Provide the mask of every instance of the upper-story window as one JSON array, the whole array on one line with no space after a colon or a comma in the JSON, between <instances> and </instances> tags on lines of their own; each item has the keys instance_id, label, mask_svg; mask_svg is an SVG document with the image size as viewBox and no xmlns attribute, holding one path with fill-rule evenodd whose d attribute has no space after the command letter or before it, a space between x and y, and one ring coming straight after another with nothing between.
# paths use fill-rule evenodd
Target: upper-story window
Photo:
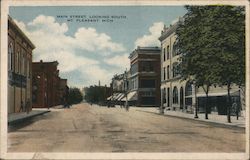
<instances>
[{"instance_id":1,"label":"upper-story window","mask_svg":"<svg viewBox=\"0 0 250 160\"><path fill-rule=\"evenodd\" d=\"M22 69L21 73L24 75L26 75L26 71L25 66L26 62L25 53L23 50L22 55L22 62L21 69Z\"/></svg>"},{"instance_id":2,"label":"upper-story window","mask_svg":"<svg viewBox=\"0 0 250 160\"><path fill-rule=\"evenodd\" d=\"M165 49L165 47L163 50L163 58L165 62L166 59Z\"/></svg>"},{"instance_id":3,"label":"upper-story window","mask_svg":"<svg viewBox=\"0 0 250 160\"><path fill-rule=\"evenodd\" d=\"M173 45L172 55L175 56L180 54L177 46L177 40L176 40Z\"/></svg>"},{"instance_id":4,"label":"upper-story window","mask_svg":"<svg viewBox=\"0 0 250 160\"><path fill-rule=\"evenodd\" d=\"M178 74L179 76L179 66L177 62L176 61L173 65L173 71L172 69L173 74L173 78L177 76Z\"/></svg>"},{"instance_id":5,"label":"upper-story window","mask_svg":"<svg viewBox=\"0 0 250 160\"><path fill-rule=\"evenodd\" d=\"M139 87L144 88L155 88L155 80L153 79L149 80L151 79L142 79L141 82L141 86Z\"/></svg>"},{"instance_id":6,"label":"upper-story window","mask_svg":"<svg viewBox=\"0 0 250 160\"><path fill-rule=\"evenodd\" d=\"M154 70L153 63L150 61L146 61L141 63L142 67L142 71L145 72L153 72Z\"/></svg>"},{"instance_id":7,"label":"upper-story window","mask_svg":"<svg viewBox=\"0 0 250 160\"><path fill-rule=\"evenodd\" d=\"M135 63L131 65L131 75L132 75L138 72L138 63Z\"/></svg>"},{"instance_id":8,"label":"upper-story window","mask_svg":"<svg viewBox=\"0 0 250 160\"><path fill-rule=\"evenodd\" d=\"M186 84L185 91L185 96L189 96L192 95L192 83L188 81Z\"/></svg>"},{"instance_id":9,"label":"upper-story window","mask_svg":"<svg viewBox=\"0 0 250 160\"><path fill-rule=\"evenodd\" d=\"M171 58L170 57L169 55L170 51L170 48L168 44L167 49L167 59Z\"/></svg>"},{"instance_id":10,"label":"upper-story window","mask_svg":"<svg viewBox=\"0 0 250 160\"><path fill-rule=\"evenodd\" d=\"M171 78L170 77L170 66L168 64L167 69L167 79Z\"/></svg>"},{"instance_id":11,"label":"upper-story window","mask_svg":"<svg viewBox=\"0 0 250 160\"><path fill-rule=\"evenodd\" d=\"M20 50L18 50L16 54L15 63L16 61L15 65L16 69L16 73L20 73Z\"/></svg>"},{"instance_id":12,"label":"upper-story window","mask_svg":"<svg viewBox=\"0 0 250 160\"><path fill-rule=\"evenodd\" d=\"M13 61L14 47L12 42L10 42L8 48L8 70L12 70L13 68Z\"/></svg>"},{"instance_id":13,"label":"upper-story window","mask_svg":"<svg viewBox=\"0 0 250 160\"><path fill-rule=\"evenodd\" d=\"M166 80L166 70L165 72L166 68L164 66L163 71L163 80Z\"/></svg>"}]
</instances>

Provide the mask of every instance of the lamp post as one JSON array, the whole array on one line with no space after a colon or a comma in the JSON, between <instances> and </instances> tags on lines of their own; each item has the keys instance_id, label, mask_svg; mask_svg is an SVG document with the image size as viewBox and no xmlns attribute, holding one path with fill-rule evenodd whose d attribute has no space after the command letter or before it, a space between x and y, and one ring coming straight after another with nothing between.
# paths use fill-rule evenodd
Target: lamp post
<instances>
[{"instance_id":1,"label":"lamp post","mask_svg":"<svg viewBox=\"0 0 250 160\"><path fill-rule=\"evenodd\" d=\"M195 100L195 114L194 118L198 118L198 111L197 98L197 92L196 81L193 81L194 88Z\"/></svg>"}]
</instances>

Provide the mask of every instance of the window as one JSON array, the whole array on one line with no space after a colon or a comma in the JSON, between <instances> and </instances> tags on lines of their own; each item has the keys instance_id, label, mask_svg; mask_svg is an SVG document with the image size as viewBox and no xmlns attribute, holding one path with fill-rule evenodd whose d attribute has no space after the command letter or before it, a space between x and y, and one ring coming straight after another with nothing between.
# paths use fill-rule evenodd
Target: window
<instances>
[{"instance_id":1,"label":"window","mask_svg":"<svg viewBox=\"0 0 250 160\"><path fill-rule=\"evenodd\" d=\"M164 59L163 57L164 61L166 60L165 49L164 47L163 51L163 55Z\"/></svg>"},{"instance_id":2,"label":"window","mask_svg":"<svg viewBox=\"0 0 250 160\"><path fill-rule=\"evenodd\" d=\"M138 63L135 63L131 65L131 75L136 74L134 73L138 72Z\"/></svg>"},{"instance_id":3,"label":"window","mask_svg":"<svg viewBox=\"0 0 250 160\"><path fill-rule=\"evenodd\" d=\"M167 49L167 59L169 59L169 56L170 48L168 44Z\"/></svg>"},{"instance_id":4,"label":"window","mask_svg":"<svg viewBox=\"0 0 250 160\"><path fill-rule=\"evenodd\" d=\"M166 78L166 73L165 72L166 68L164 66L163 71L163 80L167 79Z\"/></svg>"},{"instance_id":5,"label":"window","mask_svg":"<svg viewBox=\"0 0 250 160\"><path fill-rule=\"evenodd\" d=\"M167 105L169 108L170 104L170 88L167 88Z\"/></svg>"},{"instance_id":6,"label":"window","mask_svg":"<svg viewBox=\"0 0 250 160\"><path fill-rule=\"evenodd\" d=\"M19 49L16 55L16 63L15 64L16 68L16 72L19 73L19 70L20 66L19 68L20 62L19 57L20 53Z\"/></svg>"},{"instance_id":7,"label":"window","mask_svg":"<svg viewBox=\"0 0 250 160\"><path fill-rule=\"evenodd\" d=\"M145 79L143 80L141 80L141 88L155 88L155 80L154 79L150 80L146 79L148 80Z\"/></svg>"},{"instance_id":8,"label":"window","mask_svg":"<svg viewBox=\"0 0 250 160\"><path fill-rule=\"evenodd\" d=\"M173 90L173 104L178 104L178 90L176 86L175 86Z\"/></svg>"},{"instance_id":9,"label":"window","mask_svg":"<svg viewBox=\"0 0 250 160\"><path fill-rule=\"evenodd\" d=\"M171 78L170 77L169 71L170 69L169 64L167 67L167 79Z\"/></svg>"},{"instance_id":10,"label":"window","mask_svg":"<svg viewBox=\"0 0 250 160\"><path fill-rule=\"evenodd\" d=\"M22 70L21 72L24 76L25 74L25 53L23 51L22 56L22 63L21 68Z\"/></svg>"},{"instance_id":11,"label":"window","mask_svg":"<svg viewBox=\"0 0 250 160\"><path fill-rule=\"evenodd\" d=\"M145 61L147 62L143 62L141 63L142 67L142 71L145 72L153 72L154 70L153 63L150 61Z\"/></svg>"},{"instance_id":12,"label":"window","mask_svg":"<svg viewBox=\"0 0 250 160\"><path fill-rule=\"evenodd\" d=\"M142 97L154 97L155 96L155 92L153 91L143 91L145 92L140 92Z\"/></svg>"},{"instance_id":13,"label":"window","mask_svg":"<svg viewBox=\"0 0 250 160\"><path fill-rule=\"evenodd\" d=\"M185 92L185 96L189 96L192 95L192 84L189 82L186 83Z\"/></svg>"},{"instance_id":14,"label":"window","mask_svg":"<svg viewBox=\"0 0 250 160\"><path fill-rule=\"evenodd\" d=\"M177 40L176 40L173 45L173 51L172 52L173 56L181 54L179 52L179 50L177 46Z\"/></svg>"},{"instance_id":15,"label":"window","mask_svg":"<svg viewBox=\"0 0 250 160\"><path fill-rule=\"evenodd\" d=\"M172 69L173 74L173 78L177 76L179 73L179 67L178 63L174 63L173 66L173 71Z\"/></svg>"},{"instance_id":16,"label":"window","mask_svg":"<svg viewBox=\"0 0 250 160\"><path fill-rule=\"evenodd\" d=\"M14 49L13 44L14 43L10 42L8 48L8 70L12 70L13 68L13 57Z\"/></svg>"},{"instance_id":17,"label":"window","mask_svg":"<svg viewBox=\"0 0 250 160\"><path fill-rule=\"evenodd\" d=\"M166 102L166 88L165 88L162 90L163 94L162 92L163 96L163 104L167 103Z\"/></svg>"}]
</instances>

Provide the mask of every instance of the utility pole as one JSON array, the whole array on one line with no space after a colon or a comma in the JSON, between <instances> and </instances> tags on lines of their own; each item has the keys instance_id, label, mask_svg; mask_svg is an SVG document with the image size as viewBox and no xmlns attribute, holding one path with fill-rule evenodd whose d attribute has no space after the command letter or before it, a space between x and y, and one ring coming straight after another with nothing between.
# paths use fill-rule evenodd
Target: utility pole
<instances>
[{"instance_id":1,"label":"utility pole","mask_svg":"<svg viewBox=\"0 0 250 160\"><path fill-rule=\"evenodd\" d=\"M194 87L195 101L194 100L195 104L195 114L194 118L198 118L198 111L197 98L197 92L196 81L193 82Z\"/></svg>"},{"instance_id":2,"label":"utility pole","mask_svg":"<svg viewBox=\"0 0 250 160\"><path fill-rule=\"evenodd\" d=\"M128 82L127 77L128 79L127 74L127 67L126 70L124 73L124 79L125 77L124 82L125 83L124 87L126 100L125 105L126 110L128 111L128 98L127 96L128 92L127 94L128 90L128 85L127 80Z\"/></svg>"}]
</instances>

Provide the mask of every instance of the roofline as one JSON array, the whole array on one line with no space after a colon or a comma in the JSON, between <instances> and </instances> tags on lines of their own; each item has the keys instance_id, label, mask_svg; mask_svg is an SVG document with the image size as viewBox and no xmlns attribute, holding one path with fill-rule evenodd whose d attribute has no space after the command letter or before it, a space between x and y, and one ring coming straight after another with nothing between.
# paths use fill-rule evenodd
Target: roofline
<instances>
[{"instance_id":1,"label":"roofline","mask_svg":"<svg viewBox=\"0 0 250 160\"><path fill-rule=\"evenodd\" d=\"M32 64L51 64L56 63L58 65L59 64L58 61L47 62L41 61L43 62L40 61L38 62L32 62Z\"/></svg>"},{"instance_id":2,"label":"roofline","mask_svg":"<svg viewBox=\"0 0 250 160\"><path fill-rule=\"evenodd\" d=\"M140 53L140 51L157 51L158 52L159 51L160 53L161 49L161 48L156 46L154 47L142 47L138 46L136 49L131 52L128 58L132 59L130 58L133 57L136 53L139 54L143 54L145 53Z\"/></svg>"},{"instance_id":3,"label":"roofline","mask_svg":"<svg viewBox=\"0 0 250 160\"><path fill-rule=\"evenodd\" d=\"M32 50L36 48L35 46L31 41L24 33L18 26L10 16L8 14L8 20L11 24L12 25L16 28L19 33L21 34L31 47L32 49Z\"/></svg>"}]
</instances>

